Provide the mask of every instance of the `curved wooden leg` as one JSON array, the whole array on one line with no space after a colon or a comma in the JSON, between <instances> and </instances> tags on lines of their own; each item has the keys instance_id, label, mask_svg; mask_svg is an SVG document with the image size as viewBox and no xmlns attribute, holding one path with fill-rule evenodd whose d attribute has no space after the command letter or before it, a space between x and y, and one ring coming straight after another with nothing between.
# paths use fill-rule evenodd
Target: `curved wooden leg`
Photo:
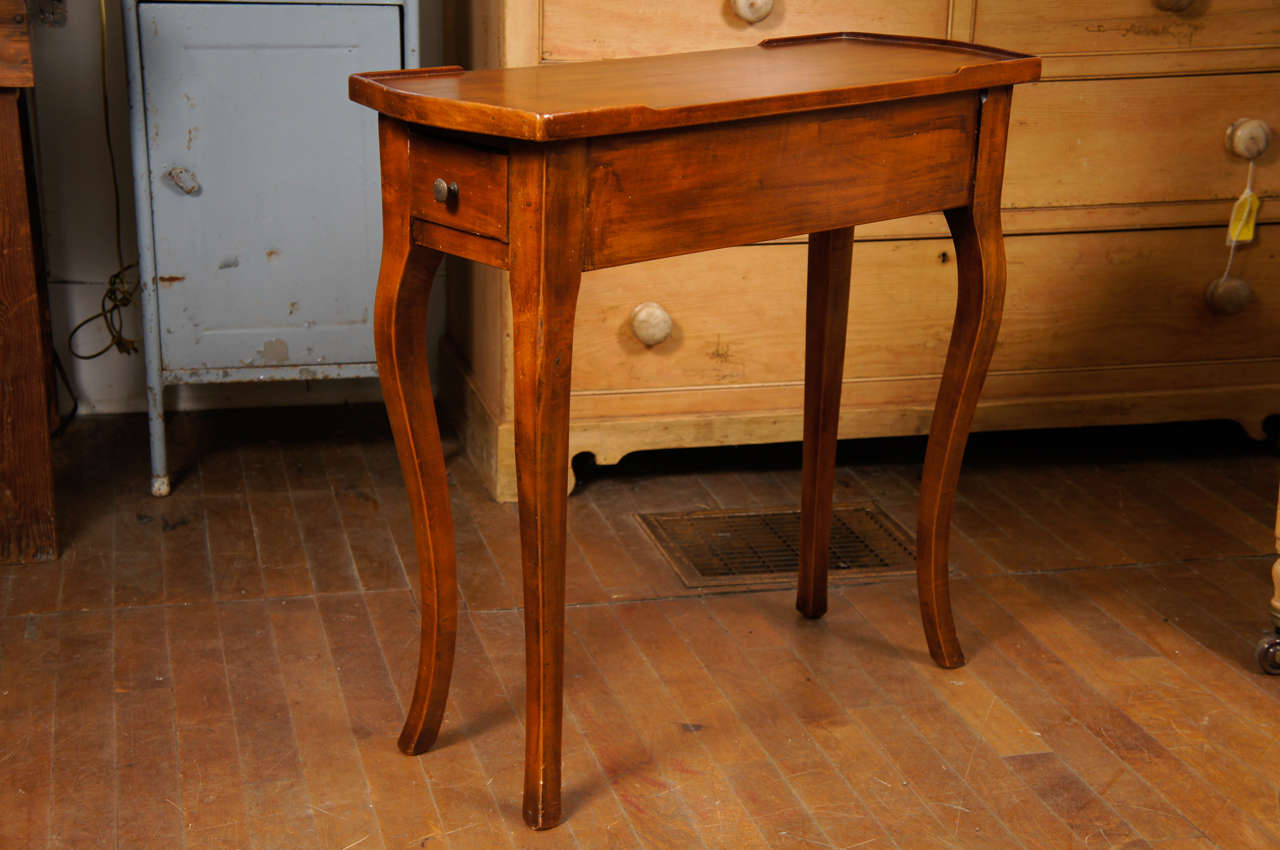
<instances>
[{"instance_id":1,"label":"curved wooden leg","mask_svg":"<svg viewBox=\"0 0 1280 850\"><path fill-rule=\"evenodd\" d=\"M1002 311L1005 277L1005 259L997 212L979 218L970 207L946 212L955 243L959 280L955 321L931 427L922 478L917 537L917 574L923 625L931 656L941 667L952 668L965 663L956 635L949 595L949 539L951 518L963 453L973 415L996 341Z\"/></svg>"},{"instance_id":2,"label":"curved wooden leg","mask_svg":"<svg viewBox=\"0 0 1280 850\"><path fill-rule=\"evenodd\" d=\"M512 204L510 287L513 311L514 437L523 568L526 651L526 751L523 814L526 824L538 830L555 826L561 819L561 736L562 730L565 579L564 575L571 361L575 310L582 266L581 249L586 166L585 145L572 143L547 150L512 155L512 184L543 188L540 196L530 197L519 208Z\"/></svg>"},{"instance_id":3,"label":"curved wooden leg","mask_svg":"<svg viewBox=\"0 0 1280 850\"><path fill-rule=\"evenodd\" d=\"M946 211L946 218L955 244L958 274L958 292L955 319L933 416L922 478L917 533L917 576L923 625L931 656L943 668L960 667L965 661L955 631L949 592L949 546L950 524L963 453L976 406L994 350L1003 308L1006 270L1000 208L1011 86L983 92L972 201L969 206Z\"/></svg>"},{"instance_id":4,"label":"curved wooden leg","mask_svg":"<svg viewBox=\"0 0 1280 850\"><path fill-rule=\"evenodd\" d=\"M380 123L383 183L384 246L375 304L374 331L380 380L413 516L420 578L421 624L420 658L414 692L398 744L403 753L423 753L435 742L442 720L453 665L457 620L456 568L447 479L429 375L425 331L430 287L443 256L439 252L411 245L408 206L408 142L402 126L383 116Z\"/></svg>"},{"instance_id":5,"label":"curved wooden leg","mask_svg":"<svg viewBox=\"0 0 1280 850\"><path fill-rule=\"evenodd\" d=\"M801 525L799 573L796 607L807 618L819 618L827 611L827 580L834 477L850 285L853 227L810 234L808 254Z\"/></svg>"}]
</instances>

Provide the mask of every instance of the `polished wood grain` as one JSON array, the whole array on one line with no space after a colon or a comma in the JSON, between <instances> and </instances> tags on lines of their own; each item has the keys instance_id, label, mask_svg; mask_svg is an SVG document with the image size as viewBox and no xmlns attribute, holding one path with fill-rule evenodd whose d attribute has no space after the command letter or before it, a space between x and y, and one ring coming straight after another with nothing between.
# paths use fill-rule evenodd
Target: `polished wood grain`
<instances>
[{"instance_id":1,"label":"polished wood grain","mask_svg":"<svg viewBox=\"0 0 1280 850\"><path fill-rule=\"evenodd\" d=\"M435 417L424 333L430 292L442 254L410 244L410 138L405 125L380 117L379 126L382 178L384 240L382 262L375 306L375 341L384 400L395 436L416 531L422 617L420 657L413 699L398 744L405 753L423 753L434 743L442 721L451 674L457 625L457 586L453 532L444 463Z\"/></svg>"},{"instance_id":2,"label":"polished wood grain","mask_svg":"<svg viewBox=\"0 0 1280 850\"><path fill-rule=\"evenodd\" d=\"M543 149L535 146L519 147L513 154L511 294L514 320L514 367L517 378L516 448L526 636L526 749L524 815L527 824L540 829L557 825L561 816L560 781L564 651L565 553L569 407L574 315L582 267L583 209L587 193L586 144L574 142Z\"/></svg>"},{"instance_id":3,"label":"polished wood grain","mask_svg":"<svg viewBox=\"0 0 1280 850\"><path fill-rule=\"evenodd\" d=\"M559 64L462 73L443 68L358 74L350 78L350 96L357 102L409 122L451 130L538 141L637 132L1003 86L1036 78L1040 59L996 49L934 39L852 33L831 34L769 40L756 47L597 62Z\"/></svg>"},{"instance_id":4,"label":"polished wood grain","mask_svg":"<svg viewBox=\"0 0 1280 850\"><path fill-rule=\"evenodd\" d=\"M811 234L808 249L805 349L805 386L803 458L804 478L801 497L801 545L796 608L808 618L819 618L827 610L827 574L835 464L847 318L849 309L853 227Z\"/></svg>"},{"instance_id":5,"label":"polished wood grain","mask_svg":"<svg viewBox=\"0 0 1280 850\"><path fill-rule=\"evenodd\" d=\"M486 236L505 241L508 227L507 201L508 159L504 151L487 151L475 144L462 144L411 134L410 148L411 172L406 182L408 191L412 193L411 208L413 217L434 222L454 229ZM443 180L451 193L441 202L434 195L436 180ZM456 185L457 191L453 194L451 184Z\"/></svg>"},{"instance_id":6,"label":"polished wood grain","mask_svg":"<svg viewBox=\"0 0 1280 850\"><path fill-rule=\"evenodd\" d=\"M934 211L967 203L972 189L972 145L977 123L977 100L964 93L934 97L698 127L680 133L664 132L592 140L589 239L585 268L598 268L737 245Z\"/></svg>"},{"instance_id":7,"label":"polished wood grain","mask_svg":"<svg viewBox=\"0 0 1280 850\"><path fill-rule=\"evenodd\" d=\"M955 321L932 423L922 479L921 502L917 531L917 574L921 608L930 653L939 665L952 668L963 664L963 655L954 631L948 587L950 521L964 445L995 345L1004 301L1005 259L1000 223L1000 201L1011 90L989 91L984 97L976 159L973 197L969 206L945 211L956 248L959 283Z\"/></svg>"},{"instance_id":8,"label":"polished wood grain","mask_svg":"<svg viewBox=\"0 0 1280 850\"><path fill-rule=\"evenodd\" d=\"M565 630L566 549L571 373L576 305L584 270L812 231L808 283L802 562L796 606L810 619L826 610L826 567L854 224L943 209L956 241L960 291L952 344L942 380L921 499L918 572L923 625L934 659L947 668L962 664L948 597L950 512L964 444L998 329L1005 266L998 217L1010 89L1039 73L1035 58L923 39L833 34L767 42L757 48L574 66L551 66L495 73L442 70L352 76L351 97L380 111L386 238L378 298L379 363L405 475L425 477L411 496L424 580L424 632L418 686L401 747L415 753L430 745L443 712L454 626L439 609L452 601L452 567L426 578L449 518L432 511L449 497L437 462L424 467L438 440L422 350L427 283L450 244L465 256L502 259L505 242L512 318L514 439L525 625L526 738L523 817L536 830L558 825L564 813L561 795ZM457 179L447 198L426 199L428 180L442 189Z\"/></svg>"}]
</instances>

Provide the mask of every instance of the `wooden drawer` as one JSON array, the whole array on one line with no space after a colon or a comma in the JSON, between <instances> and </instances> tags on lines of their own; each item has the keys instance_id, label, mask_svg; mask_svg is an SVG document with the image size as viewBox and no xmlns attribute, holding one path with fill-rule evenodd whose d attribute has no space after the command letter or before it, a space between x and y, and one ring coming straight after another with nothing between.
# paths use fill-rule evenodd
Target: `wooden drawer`
<instances>
[{"instance_id":1,"label":"wooden drawer","mask_svg":"<svg viewBox=\"0 0 1280 850\"><path fill-rule=\"evenodd\" d=\"M1194 0L1184 12L1161 11L1152 0L1077 0L1073 2L1028 4L1023 0L981 0L974 15L974 41L1033 54L1170 52L1245 47L1274 47L1280 26L1280 4L1270 0Z\"/></svg>"},{"instance_id":2,"label":"wooden drawer","mask_svg":"<svg viewBox=\"0 0 1280 850\"><path fill-rule=\"evenodd\" d=\"M1280 358L1280 227L1263 227L1259 244L1238 251L1235 273L1252 283L1256 299L1240 314L1227 317L1211 314L1202 298L1207 282L1221 274L1225 253L1221 228L1008 237L1009 283L1004 323L992 373L1082 373L1142 366L1272 358ZM805 246L773 244L723 250L588 273L584 276L577 318L573 385L576 396L652 393L654 412L662 410L662 393L697 388L734 390L734 406L768 406L772 391L798 386L802 380ZM940 374L955 301L955 264L950 240L861 242L855 245L846 380L892 381ZM668 340L648 349L635 338L630 326L631 309L642 301L657 301L671 314L675 329ZM720 407L711 394L697 404L708 413ZM643 412L643 402L633 398L625 403L630 413ZM743 402L742 389L756 389L756 401ZM592 405L596 414L606 415L605 407Z\"/></svg>"},{"instance_id":3,"label":"wooden drawer","mask_svg":"<svg viewBox=\"0 0 1280 850\"><path fill-rule=\"evenodd\" d=\"M1144 204L1236 198L1244 187L1246 163L1225 150L1224 137L1228 127L1235 119L1249 115L1280 127L1280 82L1271 74L1047 82L1021 87L1014 95L1003 201L1005 208L1056 208L1116 204ZM1274 148L1259 160L1254 189L1263 196L1280 193L1280 169L1269 167L1278 158ZM1064 220L1064 228L1079 225Z\"/></svg>"},{"instance_id":4,"label":"wooden drawer","mask_svg":"<svg viewBox=\"0 0 1280 850\"><path fill-rule=\"evenodd\" d=\"M554 61L651 55L751 45L772 37L844 30L946 37L949 5L948 0L918 0L908 3L878 0L853 3L843 0L775 1L772 14L752 25L735 15L728 1L690 3L685 0L543 0L541 58Z\"/></svg>"},{"instance_id":5,"label":"wooden drawer","mask_svg":"<svg viewBox=\"0 0 1280 850\"><path fill-rule=\"evenodd\" d=\"M878 221L967 205L971 197L980 99L971 92L916 98L907 104L872 104L810 113L798 118L768 118L687 129L677 134L660 132L592 140L590 158L591 178L584 252L586 269L767 239L781 233L790 236L821 231L859 221ZM725 156L726 150L748 151L754 170L750 180L743 180L741 164ZM820 139L821 145L809 145L803 158L797 156L796 139ZM795 199L784 206L761 201L768 198ZM652 176L660 170L670 179L656 182Z\"/></svg>"},{"instance_id":6,"label":"wooden drawer","mask_svg":"<svg viewBox=\"0 0 1280 850\"><path fill-rule=\"evenodd\" d=\"M507 237L508 158L505 152L455 142L415 133L411 138L412 200L412 215L456 229L505 241ZM456 185L456 192L451 187L446 200L440 201L433 194L436 179L443 180L446 186Z\"/></svg>"}]
</instances>

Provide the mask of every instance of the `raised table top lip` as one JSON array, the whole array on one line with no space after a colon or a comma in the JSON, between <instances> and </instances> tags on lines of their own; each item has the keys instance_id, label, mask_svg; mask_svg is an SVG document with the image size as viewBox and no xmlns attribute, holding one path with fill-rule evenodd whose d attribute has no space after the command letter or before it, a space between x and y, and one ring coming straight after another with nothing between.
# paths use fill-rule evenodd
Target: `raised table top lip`
<instances>
[{"instance_id":1,"label":"raised table top lip","mask_svg":"<svg viewBox=\"0 0 1280 850\"><path fill-rule=\"evenodd\" d=\"M391 117L435 128L534 142L605 136L966 91L1039 80L1041 63L1038 57L981 45L941 39L853 32L836 32L766 40L753 47L468 72L457 66L361 73L349 77L350 99Z\"/></svg>"}]
</instances>

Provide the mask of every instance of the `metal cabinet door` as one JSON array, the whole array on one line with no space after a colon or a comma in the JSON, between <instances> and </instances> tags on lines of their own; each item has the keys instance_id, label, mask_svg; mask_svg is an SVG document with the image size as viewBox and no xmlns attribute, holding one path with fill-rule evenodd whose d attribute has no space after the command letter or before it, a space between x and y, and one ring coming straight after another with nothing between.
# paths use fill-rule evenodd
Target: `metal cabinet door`
<instances>
[{"instance_id":1,"label":"metal cabinet door","mask_svg":"<svg viewBox=\"0 0 1280 850\"><path fill-rule=\"evenodd\" d=\"M399 6L205 3L141 3L139 16L163 366L166 371L373 362L371 315L381 242L376 115L347 99L347 75L364 70L401 67L400 10Z\"/></svg>"}]
</instances>

